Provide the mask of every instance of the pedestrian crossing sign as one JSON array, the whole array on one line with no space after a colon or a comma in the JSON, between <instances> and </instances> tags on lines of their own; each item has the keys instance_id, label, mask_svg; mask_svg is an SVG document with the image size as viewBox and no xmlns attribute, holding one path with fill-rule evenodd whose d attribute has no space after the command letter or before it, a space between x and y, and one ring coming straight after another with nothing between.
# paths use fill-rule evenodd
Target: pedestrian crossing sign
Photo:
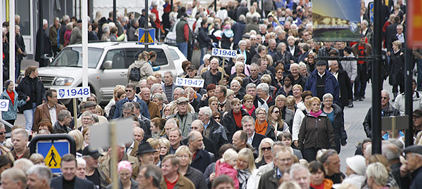
<instances>
[{"instance_id":1,"label":"pedestrian crossing sign","mask_svg":"<svg viewBox=\"0 0 422 189\"><path fill-rule=\"evenodd\" d=\"M37 145L37 153L39 153L44 156L44 161L46 166L50 168L53 173L61 173L60 167L61 161L61 157L65 155L66 154L70 153L70 146L69 142L65 141L57 141L53 142L38 142Z\"/></svg>"},{"instance_id":2,"label":"pedestrian crossing sign","mask_svg":"<svg viewBox=\"0 0 422 189\"><path fill-rule=\"evenodd\" d=\"M138 44L150 43L154 43L155 41L155 29L149 29L139 28L138 37Z\"/></svg>"}]
</instances>

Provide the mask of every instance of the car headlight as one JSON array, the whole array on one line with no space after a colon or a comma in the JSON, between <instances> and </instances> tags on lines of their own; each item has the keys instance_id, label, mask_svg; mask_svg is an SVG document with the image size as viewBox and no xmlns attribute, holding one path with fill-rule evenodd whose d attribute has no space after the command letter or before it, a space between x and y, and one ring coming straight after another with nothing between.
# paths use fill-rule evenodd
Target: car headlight
<instances>
[{"instance_id":1,"label":"car headlight","mask_svg":"<svg viewBox=\"0 0 422 189\"><path fill-rule=\"evenodd\" d=\"M66 86L70 86L72 83L74 79L69 77L58 77L54 80L53 85Z\"/></svg>"}]
</instances>

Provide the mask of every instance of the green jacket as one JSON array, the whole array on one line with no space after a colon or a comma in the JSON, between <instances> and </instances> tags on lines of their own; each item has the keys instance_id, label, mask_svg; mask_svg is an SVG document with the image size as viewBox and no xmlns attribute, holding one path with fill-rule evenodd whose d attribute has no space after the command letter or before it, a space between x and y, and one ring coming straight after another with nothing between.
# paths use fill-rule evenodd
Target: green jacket
<instances>
[{"instance_id":1,"label":"green jacket","mask_svg":"<svg viewBox=\"0 0 422 189\"><path fill-rule=\"evenodd\" d=\"M187 25L189 26L187 21L183 19L179 19L181 20L177 23L176 28L176 43L181 43L186 42L184 35L184 26ZM192 40L192 35L193 37L191 29L189 28L189 39L188 43L189 42Z\"/></svg>"}]
</instances>

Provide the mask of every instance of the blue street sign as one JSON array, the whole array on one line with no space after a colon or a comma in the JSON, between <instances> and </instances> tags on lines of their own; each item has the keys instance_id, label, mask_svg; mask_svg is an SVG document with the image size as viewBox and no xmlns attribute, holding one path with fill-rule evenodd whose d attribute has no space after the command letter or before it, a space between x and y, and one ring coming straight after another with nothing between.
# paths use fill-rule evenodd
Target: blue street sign
<instances>
[{"instance_id":1,"label":"blue street sign","mask_svg":"<svg viewBox=\"0 0 422 189\"><path fill-rule=\"evenodd\" d=\"M45 165L50 168L53 173L61 173L60 166L61 161L61 157L69 153L70 153L70 145L68 141L55 141L54 143L50 142L39 142L35 145L37 145L37 153L43 154L45 162Z\"/></svg>"},{"instance_id":2,"label":"blue street sign","mask_svg":"<svg viewBox=\"0 0 422 189\"><path fill-rule=\"evenodd\" d=\"M151 29L151 28L149 29L139 28L138 37L138 44L151 43L149 44L154 43L155 43L155 29ZM147 36L146 30L150 30L148 32L149 35Z\"/></svg>"},{"instance_id":3,"label":"blue street sign","mask_svg":"<svg viewBox=\"0 0 422 189\"><path fill-rule=\"evenodd\" d=\"M372 1L370 4L369 2L370 11L369 9L370 18L370 22L372 22L373 24L374 20L374 4Z\"/></svg>"}]
</instances>

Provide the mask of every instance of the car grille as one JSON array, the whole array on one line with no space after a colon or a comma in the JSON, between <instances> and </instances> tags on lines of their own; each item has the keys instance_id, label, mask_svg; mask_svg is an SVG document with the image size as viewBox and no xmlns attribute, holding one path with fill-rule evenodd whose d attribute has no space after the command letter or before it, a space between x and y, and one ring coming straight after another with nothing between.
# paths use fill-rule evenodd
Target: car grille
<instances>
[{"instance_id":1,"label":"car grille","mask_svg":"<svg viewBox=\"0 0 422 189\"><path fill-rule=\"evenodd\" d=\"M42 81L45 86L51 86L53 81L54 81L55 77L47 76L41 76L39 77L41 81Z\"/></svg>"}]
</instances>

